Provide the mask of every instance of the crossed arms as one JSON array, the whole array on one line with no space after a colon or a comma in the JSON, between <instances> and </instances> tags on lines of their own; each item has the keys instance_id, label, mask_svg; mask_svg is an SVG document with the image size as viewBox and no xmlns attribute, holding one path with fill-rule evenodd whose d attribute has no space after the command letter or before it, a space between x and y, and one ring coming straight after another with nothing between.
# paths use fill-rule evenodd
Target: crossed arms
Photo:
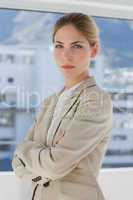
<instances>
[{"instance_id":1,"label":"crossed arms","mask_svg":"<svg viewBox=\"0 0 133 200\"><path fill-rule=\"evenodd\" d=\"M29 176L31 180L37 177L41 177L41 180L37 181L47 182L49 180L54 180L59 179L63 177L73 170L80 161L95 149L98 144L106 137L109 137L109 133L112 127L112 104L110 96L107 94L105 92L102 98L102 103L99 103L99 100L92 101L90 98L86 99L80 103L73 118L69 123L69 125L66 130L64 137L61 138L55 146L47 147L42 143L39 143L35 141L31 140L31 135L33 135L35 126L37 122L34 123L28 134L27 139L17 146L13 160L12 165L14 170L19 177Z\"/></svg>"}]
</instances>

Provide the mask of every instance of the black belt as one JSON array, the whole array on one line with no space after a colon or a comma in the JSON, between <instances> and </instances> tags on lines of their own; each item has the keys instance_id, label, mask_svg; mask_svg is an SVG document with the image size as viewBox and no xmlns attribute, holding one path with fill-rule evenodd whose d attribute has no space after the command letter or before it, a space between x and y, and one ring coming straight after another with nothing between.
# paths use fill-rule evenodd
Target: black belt
<instances>
[{"instance_id":1,"label":"black belt","mask_svg":"<svg viewBox=\"0 0 133 200\"><path fill-rule=\"evenodd\" d=\"M37 184L34 189L32 197L32 200L34 200L35 195L37 188L39 184Z\"/></svg>"}]
</instances>

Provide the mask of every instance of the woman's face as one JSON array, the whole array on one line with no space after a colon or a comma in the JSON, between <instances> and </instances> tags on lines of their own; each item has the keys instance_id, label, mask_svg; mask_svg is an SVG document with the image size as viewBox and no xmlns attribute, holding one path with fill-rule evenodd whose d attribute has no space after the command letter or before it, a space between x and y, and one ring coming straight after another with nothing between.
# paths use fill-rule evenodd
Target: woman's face
<instances>
[{"instance_id":1,"label":"woman's face","mask_svg":"<svg viewBox=\"0 0 133 200\"><path fill-rule=\"evenodd\" d=\"M54 56L56 63L60 70L66 78L72 78L77 77L82 74L87 72L88 71L88 67L90 63L92 57L96 57L95 56L97 52L97 46L93 47L91 47L88 41L84 35L76 29L73 25L69 24L70 25L66 25L61 28L56 32L54 40Z\"/></svg>"}]
</instances>

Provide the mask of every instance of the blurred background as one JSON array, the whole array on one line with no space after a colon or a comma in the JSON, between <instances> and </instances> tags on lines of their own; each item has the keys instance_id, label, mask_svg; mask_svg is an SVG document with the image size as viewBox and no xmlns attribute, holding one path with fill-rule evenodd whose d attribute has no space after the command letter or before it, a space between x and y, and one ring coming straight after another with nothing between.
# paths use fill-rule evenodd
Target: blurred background
<instances>
[{"instance_id":1,"label":"blurred background","mask_svg":"<svg viewBox=\"0 0 133 200\"><path fill-rule=\"evenodd\" d=\"M35 115L42 100L62 87L63 81L62 77L58 70L53 58L52 49L51 36L52 28L55 22L64 13L57 13L34 11L29 11L9 9L0 9L0 171L12 171L11 164L12 157L16 144L20 142L33 122ZM133 34L133 20L116 18L98 17L93 16L100 29L101 50L96 59L91 62L90 70L91 74L95 76L98 85L110 93L113 101L113 128L111 133L111 137L102 167L104 168L133 167L133 53L133 42L132 38Z\"/></svg>"}]
</instances>

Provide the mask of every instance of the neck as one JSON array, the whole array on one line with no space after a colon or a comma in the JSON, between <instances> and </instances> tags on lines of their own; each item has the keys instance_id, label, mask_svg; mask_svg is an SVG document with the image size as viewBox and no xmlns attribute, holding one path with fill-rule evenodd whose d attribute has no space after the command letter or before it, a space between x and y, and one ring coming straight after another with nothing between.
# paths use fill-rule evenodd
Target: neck
<instances>
[{"instance_id":1,"label":"neck","mask_svg":"<svg viewBox=\"0 0 133 200\"><path fill-rule=\"evenodd\" d=\"M65 88L66 89L68 89L72 87L76 84L77 84L83 80L87 79L90 75L89 74L88 72L84 74L80 74L79 76L72 79L68 78L65 78L64 80L65 84L64 82Z\"/></svg>"}]
</instances>

